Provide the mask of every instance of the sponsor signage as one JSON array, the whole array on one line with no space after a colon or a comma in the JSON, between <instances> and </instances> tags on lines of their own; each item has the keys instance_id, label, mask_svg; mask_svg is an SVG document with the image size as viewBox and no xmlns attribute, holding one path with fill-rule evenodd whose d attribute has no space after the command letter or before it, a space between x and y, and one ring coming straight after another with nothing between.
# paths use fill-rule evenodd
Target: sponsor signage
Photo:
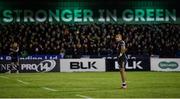
<instances>
[{"instance_id":1,"label":"sponsor signage","mask_svg":"<svg viewBox=\"0 0 180 99\"><path fill-rule=\"evenodd\" d=\"M136 56L128 55L128 60L125 66L125 69L129 71L149 71L150 69L150 61L149 56ZM107 59L106 62L106 70L109 71L118 71L119 69L119 65L117 59Z\"/></svg>"},{"instance_id":2,"label":"sponsor signage","mask_svg":"<svg viewBox=\"0 0 180 99\"><path fill-rule=\"evenodd\" d=\"M25 60L21 60L20 62L20 66L19 67L15 65L12 65L10 61L5 62L1 62L0 65L0 72L5 72L9 70L10 69L13 71L17 69L17 67L20 71L21 72L58 72L60 71L59 60L27 60L29 61Z\"/></svg>"},{"instance_id":3,"label":"sponsor signage","mask_svg":"<svg viewBox=\"0 0 180 99\"><path fill-rule=\"evenodd\" d=\"M26 57L20 57L20 60L57 60L62 58L62 55L29 55ZM11 60L11 56L7 55L0 55L0 61L10 61Z\"/></svg>"},{"instance_id":4,"label":"sponsor signage","mask_svg":"<svg viewBox=\"0 0 180 99\"><path fill-rule=\"evenodd\" d=\"M0 73L2 73L6 72L10 70L14 71L17 70L17 66L16 65L12 65L10 61L8 61L4 62L0 61Z\"/></svg>"},{"instance_id":5,"label":"sponsor signage","mask_svg":"<svg viewBox=\"0 0 180 99\"><path fill-rule=\"evenodd\" d=\"M105 59L61 59L60 62L60 68L61 72L77 72L84 71L82 72L89 71L105 71Z\"/></svg>"},{"instance_id":6,"label":"sponsor signage","mask_svg":"<svg viewBox=\"0 0 180 99\"><path fill-rule=\"evenodd\" d=\"M151 70L154 71L180 71L180 59L176 58L151 58Z\"/></svg>"}]
</instances>

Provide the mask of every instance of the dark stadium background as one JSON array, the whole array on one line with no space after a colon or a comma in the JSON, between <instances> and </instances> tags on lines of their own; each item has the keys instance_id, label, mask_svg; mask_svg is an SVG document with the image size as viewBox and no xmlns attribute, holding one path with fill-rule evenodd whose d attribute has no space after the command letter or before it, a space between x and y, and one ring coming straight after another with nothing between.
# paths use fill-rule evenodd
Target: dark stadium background
<instances>
[{"instance_id":1,"label":"dark stadium background","mask_svg":"<svg viewBox=\"0 0 180 99\"><path fill-rule=\"evenodd\" d=\"M134 23L136 24L127 23L129 24L119 23L112 24L110 23L101 24L95 23L86 25L75 23L65 24L61 24L40 23L36 25L31 24L22 24L18 23L5 25L1 27L1 47L0 54L8 54L8 46L12 37L16 40L21 44L22 50L27 50L31 54L58 54L60 50L65 51L67 55L72 55L72 57L79 57L82 55L99 55L97 54L106 55L115 55L115 51L113 43L114 41L113 36L118 33L123 33L124 39L127 43L128 52L126 53L133 54L159 55L162 57L179 57L179 46L180 48L179 41L179 26L176 22L172 23L162 24L164 23L151 24L148 23L144 25L140 24ZM90 2L87 0L52 0L54 1L46 0L31 1L29 0L19 0L13 1L9 0L0 1L0 6L1 10L8 9L28 9L32 10L45 9L59 9L57 8L64 9L83 9L87 8L96 10L97 9L117 9L120 11L129 8L129 9L140 8L144 9L145 8L151 8L172 9L176 9L177 21L179 18L179 6L177 1L171 0L172 1L166 0L116 0L114 1L110 0L106 0L106 3L102 0L91 0ZM91 36L87 41L87 46L81 38L83 35L86 36L88 35ZM78 34L78 39L75 39L75 33L78 32L86 32L86 34ZM68 41L70 36L68 35L72 35L73 40L75 44ZM91 41L90 38L99 38L99 44L97 44L98 40ZM45 36L43 33L48 31L51 32ZM29 27L31 31L27 32L25 29ZM107 41L104 41L103 37L107 37ZM88 51L84 51L88 45ZM107 33L105 34L103 29L105 29ZM59 34L54 32L64 32ZM37 47L39 51L34 51ZM53 50L53 47L59 47L57 48ZM96 13L95 11L94 17L96 17ZM138 30L131 30L136 28ZM83 28L87 28L84 31ZM80 43L77 43L79 39ZM33 45L31 41L34 41ZM8 30L9 32L4 33ZM44 47L49 46L50 48ZM23 32L19 34L18 32ZM65 40L62 42L63 38ZM45 45L47 43L50 45ZM20 29L21 31L17 31Z\"/></svg>"},{"instance_id":2,"label":"dark stadium background","mask_svg":"<svg viewBox=\"0 0 180 99\"><path fill-rule=\"evenodd\" d=\"M179 98L180 82L180 11L179 0L0 0L0 98L81 98L90 99L97 98ZM99 16L98 9L107 9L111 11L117 8L119 21L117 22L84 22L48 22L16 22L4 23L2 19L3 15L2 12L6 10L14 11L15 10L30 10L34 12L41 9L46 11L50 10L61 9L59 10L68 9L72 10L77 9L89 9L93 11L93 18L98 18ZM137 21L126 22L121 20L122 12L126 9L144 9L161 9L176 10L176 21L173 20L160 22L156 21L151 22L143 21L135 22ZM121 75L116 71L120 71L117 59L117 43L115 40L115 36L120 33L122 35L127 47L127 56L128 60L125 66L127 81L127 90L121 89ZM19 64L12 64L12 57L10 49L13 42L17 42L20 48L18 59L20 59ZM22 13L21 18L25 17Z\"/></svg>"}]
</instances>

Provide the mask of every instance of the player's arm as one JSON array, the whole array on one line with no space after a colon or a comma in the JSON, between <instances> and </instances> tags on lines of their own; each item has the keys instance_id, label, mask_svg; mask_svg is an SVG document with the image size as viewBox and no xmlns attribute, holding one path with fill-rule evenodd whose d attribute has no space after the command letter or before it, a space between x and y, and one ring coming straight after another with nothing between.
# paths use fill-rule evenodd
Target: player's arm
<instances>
[{"instance_id":1,"label":"player's arm","mask_svg":"<svg viewBox=\"0 0 180 99\"><path fill-rule=\"evenodd\" d=\"M10 48L10 51L17 52L19 51L19 47L18 46L16 50L15 50L12 48Z\"/></svg>"},{"instance_id":2,"label":"player's arm","mask_svg":"<svg viewBox=\"0 0 180 99\"><path fill-rule=\"evenodd\" d=\"M122 46L120 50L121 53L125 53L127 50L125 46Z\"/></svg>"},{"instance_id":3,"label":"player's arm","mask_svg":"<svg viewBox=\"0 0 180 99\"><path fill-rule=\"evenodd\" d=\"M16 52L15 51L13 48L10 48L10 51Z\"/></svg>"},{"instance_id":4,"label":"player's arm","mask_svg":"<svg viewBox=\"0 0 180 99\"><path fill-rule=\"evenodd\" d=\"M120 54L119 56L122 56L127 50L125 46L125 43L124 43L121 45Z\"/></svg>"},{"instance_id":5,"label":"player's arm","mask_svg":"<svg viewBox=\"0 0 180 99\"><path fill-rule=\"evenodd\" d=\"M17 52L19 51L19 47L16 47L18 48L14 51Z\"/></svg>"}]
</instances>

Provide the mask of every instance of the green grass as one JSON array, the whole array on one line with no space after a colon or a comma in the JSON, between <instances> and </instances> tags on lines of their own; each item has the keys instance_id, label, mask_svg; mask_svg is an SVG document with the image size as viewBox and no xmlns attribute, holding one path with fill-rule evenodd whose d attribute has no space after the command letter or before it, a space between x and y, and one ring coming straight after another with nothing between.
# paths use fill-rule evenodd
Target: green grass
<instances>
[{"instance_id":1,"label":"green grass","mask_svg":"<svg viewBox=\"0 0 180 99\"><path fill-rule=\"evenodd\" d=\"M93 98L121 98L119 97L129 98L133 97L140 98L154 98L152 97L159 98L173 98L180 97L180 72L127 72L127 74L128 88L124 90L120 88L120 77L119 72L101 72L97 73L91 72L85 72L83 73L31 73L9 74L0 74L0 97L3 98L19 97L26 98L26 97L33 98L33 97L40 98L46 98L44 97L52 98L56 97L57 98L80 98L82 97L78 95L81 95ZM47 87L53 89L58 91L52 91L43 89L42 87ZM18 82L17 79L27 83L29 84L23 84L22 82ZM4 77L9 77L7 78Z\"/></svg>"}]
</instances>

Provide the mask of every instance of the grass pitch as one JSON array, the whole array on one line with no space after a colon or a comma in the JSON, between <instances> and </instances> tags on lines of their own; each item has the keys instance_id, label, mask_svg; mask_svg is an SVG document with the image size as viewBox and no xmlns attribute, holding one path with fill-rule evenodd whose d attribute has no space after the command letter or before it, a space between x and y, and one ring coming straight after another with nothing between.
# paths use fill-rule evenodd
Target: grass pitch
<instances>
[{"instance_id":1,"label":"grass pitch","mask_svg":"<svg viewBox=\"0 0 180 99\"><path fill-rule=\"evenodd\" d=\"M119 72L86 72L80 73L31 73L9 74L0 74L0 97L3 98L31 98L123 98L132 98L130 97L137 98L180 98L180 72L127 72L128 89L120 89L120 77Z\"/></svg>"}]
</instances>

